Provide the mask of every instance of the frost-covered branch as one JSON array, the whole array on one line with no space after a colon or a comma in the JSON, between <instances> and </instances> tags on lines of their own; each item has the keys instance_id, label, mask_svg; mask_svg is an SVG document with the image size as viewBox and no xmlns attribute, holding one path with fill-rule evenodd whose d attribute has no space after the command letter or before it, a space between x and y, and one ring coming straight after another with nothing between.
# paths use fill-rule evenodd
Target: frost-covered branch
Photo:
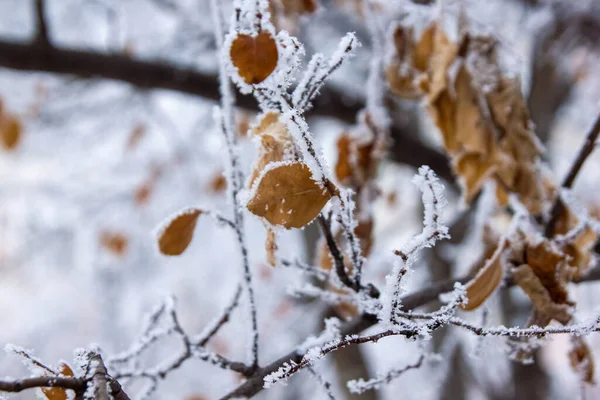
<instances>
[{"instance_id":1,"label":"frost-covered branch","mask_svg":"<svg viewBox=\"0 0 600 400\"><path fill-rule=\"evenodd\" d=\"M256 371L243 383L237 388L222 398L222 400L232 399L242 397L251 397L264 389L264 377L277 371L285 365L291 362L297 364L301 362L304 356L304 352L299 352L296 349ZM457 283L466 284L473 276L466 276L459 279L452 279L430 285L420 290L402 297L400 303L408 310L416 309L426 305L438 299L441 294L452 291ZM371 314L362 314L351 321L339 327L339 333L341 337L357 335L378 323L377 317ZM593 282L600 280L600 268L595 268L584 277L577 281L578 283ZM505 285L507 289L516 285L512 280L508 280ZM559 330L570 330L574 328L558 327ZM535 337L538 332L525 331L525 333L531 332ZM396 330L400 335L404 332L400 330ZM555 333L568 333L566 332L552 332Z\"/></svg>"},{"instance_id":2,"label":"frost-covered branch","mask_svg":"<svg viewBox=\"0 0 600 400\"><path fill-rule=\"evenodd\" d=\"M328 277L328 273L321 269L313 266L308 265L304 263L299 260L293 260L293 261L282 259L284 260L280 260L280 264L285 267L294 268L299 270L318 279L322 281L326 280Z\"/></svg>"},{"instance_id":3,"label":"frost-covered branch","mask_svg":"<svg viewBox=\"0 0 600 400\"><path fill-rule=\"evenodd\" d=\"M391 274L386 277L386 291L383 302L382 319L393 324L397 322L396 314L400 309L400 297L403 291L402 278L415 262L420 251L434 245L436 241L449 238L448 227L442 223L441 218L443 209L447 203L443 193L444 187L431 169L426 166L419 168L419 174L413 178L413 182L422 193L422 200L424 207L423 229L421 233L415 236L400 250L393 251L400 259L395 265Z\"/></svg>"},{"instance_id":4,"label":"frost-covered branch","mask_svg":"<svg viewBox=\"0 0 600 400\"><path fill-rule=\"evenodd\" d=\"M110 395L114 400L129 400L128 396L123 390L119 382L108 374L106 367L99 353L93 351L77 350L76 361L84 372L81 376L74 376L73 370L66 363L61 363L60 372L55 372L32 355L31 351L12 345L6 345L6 351L11 352L23 357L24 362L35 375L43 371L45 376L41 376L12 380L0 380L0 392L20 392L28 389L39 388L49 397L49 390L59 390L59 392L53 392L55 396L63 396L67 398L67 390L75 391L75 398L90 398L108 400Z\"/></svg>"},{"instance_id":5,"label":"frost-covered branch","mask_svg":"<svg viewBox=\"0 0 600 400\"><path fill-rule=\"evenodd\" d=\"M416 362L399 369L393 369L388 372L387 373L365 381L365 380L361 378L356 380L347 381L347 386L351 393L361 394L369 390L375 390L380 388L384 385L388 384L402 375L406 372L412 369L417 369L421 367L425 358L422 354Z\"/></svg>"},{"instance_id":6,"label":"frost-covered branch","mask_svg":"<svg viewBox=\"0 0 600 400\"><path fill-rule=\"evenodd\" d=\"M237 140L233 125L233 105L235 100L227 72L226 50L223 45L224 35L222 28L223 20L220 7L216 0L211 0L211 7L215 24L215 38L217 45L217 50L220 55L219 60L219 76L221 99L221 111L216 113L216 120L225 138L229 159L228 189L232 203L236 236L242 258L243 268L243 280L248 296L248 303L251 322L251 334L250 363L253 369L258 367L258 346L259 338L257 316L256 302L253 284L253 278L249 263L248 252L244 230L244 216L241 210L239 195L242 188L243 175L239 163Z\"/></svg>"},{"instance_id":7,"label":"frost-covered branch","mask_svg":"<svg viewBox=\"0 0 600 400\"><path fill-rule=\"evenodd\" d=\"M238 306L240 297L242 293L242 285L238 285L235 293L230 303L223 311L220 317L219 317L210 325L205 329L205 332L200 335L200 338L195 341L200 347L204 347L210 340L219 330L223 325L229 321L230 316L234 309Z\"/></svg>"},{"instance_id":8,"label":"frost-covered branch","mask_svg":"<svg viewBox=\"0 0 600 400\"><path fill-rule=\"evenodd\" d=\"M331 387L331 383L320 373L314 368L314 367L310 366L306 368L317 380L322 387L329 400L336 400Z\"/></svg>"},{"instance_id":9,"label":"frost-covered branch","mask_svg":"<svg viewBox=\"0 0 600 400\"><path fill-rule=\"evenodd\" d=\"M359 289L355 281L351 280L347 273L344 261L344 257L334 238L331 228L331 223L322 213L317 217L317 221L325 238L329 250L333 259L337 276L342 284L356 291Z\"/></svg>"},{"instance_id":10,"label":"frost-covered branch","mask_svg":"<svg viewBox=\"0 0 600 400\"><path fill-rule=\"evenodd\" d=\"M224 310L221 315L208 325L204 333L195 338L186 333L180 323L171 298L155 309L148 318L148 322L143 334L137 342L132 345L130 349L109 359L109 363L115 379L144 379L150 383L141 397L147 397L155 391L159 381L164 379L187 361L196 358L210 363L221 368L235 371L246 376L250 375L252 368L242 363L229 360L220 355L206 351L205 346L209 341L228 320L231 313L238 305L243 286L239 285L230 303ZM178 339L182 348L180 352L170 360L154 367L138 368L138 359L144 351L159 340L167 337L174 337ZM163 319L167 320L166 328L159 326Z\"/></svg>"}]
</instances>

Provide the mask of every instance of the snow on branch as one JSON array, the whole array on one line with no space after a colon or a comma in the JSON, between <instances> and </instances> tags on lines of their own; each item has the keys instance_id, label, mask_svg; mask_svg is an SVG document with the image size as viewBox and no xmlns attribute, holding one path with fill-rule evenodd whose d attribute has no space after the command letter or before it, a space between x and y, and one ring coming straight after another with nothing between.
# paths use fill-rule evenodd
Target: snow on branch
<instances>
[{"instance_id":1,"label":"snow on branch","mask_svg":"<svg viewBox=\"0 0 600 400\"><path fill-rule=\"evenodd\" d=\"M357 394L361 394L369 390L376 390L398 378L406 372L412 369L417 369L421 367L426 357L422 354L416 362L399 369L393 369L384 374L381 374L374 378L365 381L364 379L351 380L347 382L347 386L351 393Z\"/></svg>"},{"instance_id":2,"label":"snow on branch","mask_svg":"<svg viewBox=\"0 0 600 400\"><path fill-rule=\"evenodd\" d=\"M397 321L396 313L401 309L400 298L403 292L402 278L412 266L416 260L420 251L433 246L438 240L449 238L448 227L442 223L442 212L447 202L443 193L444 188L435 174L428 166L421 166L412 181L422 193L422 201L424 208L423 229L421 233L415 236L400 249L393 252L399 257L399 261L395 263L392 273L386 277L386 291L383 296L380 320L395 324Z\"/></svg>"},{"instance_id":3,"label":"snow on branch","mask_svg":"<svg viewBox=\"0 0 600 400\"><path fill-rule=\"evenodd\" d=\"M220 355L206 351L205 347L208 342L229 319L232 311L237 307L243 287L239 284L230 303L224 310L219 317L209 324L203 333L193 338L185 332L178 319L173 298L169 297L149 315L147 324L141 337L127 350L109 359L108 363L113 375L116 379L142 379L149 382L141 398L148 398L156 389L159 381L164 379L172 372L176 370L185 362L190 359L195 358L205 361L224 369L229 369L249 376L251 368L242 363L231 361ZM179 340L181 349L174 357L156 366L144 368L139 368L139 359L143 352L160 339L174 337Z\"/></svg>"}]
</instances>

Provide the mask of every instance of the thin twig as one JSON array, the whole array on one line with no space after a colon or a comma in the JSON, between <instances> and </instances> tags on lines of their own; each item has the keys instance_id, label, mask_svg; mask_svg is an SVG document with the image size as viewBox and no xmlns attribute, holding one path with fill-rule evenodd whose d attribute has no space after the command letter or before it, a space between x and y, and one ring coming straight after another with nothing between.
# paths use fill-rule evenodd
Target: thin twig
<instances>
[{"instance_id":1,"label":"thin twig","mask_svg":"<svg viewBox=\"0 0 600 400\"><path fill-rule=\"evenodd\" d=\"M394 369L382 376L378 376L377 378L370 379L366 381L362 379L347 381L347 385L351 393L361 394L367 391L380 388L382 384L387 384L396 379L411 369L416 369L420 368L426 356L421 355L415 364L410 364L400 369Z\"/></svg>"},{"instance_id":2,"label":"thin twig","mask_svg":"<svg viewBox=\"0 0 600 400\"><path fill-rule=\"evenodd\" d=\"M333 236L330 225L321 212L317 218L320 227L323 233L329 250L333 258L335 266L336 273L342 284L358 292L359 288L356 282L350 279L346 271L344 263L344 257Z\"/></svg>"},{"instance_id":3,"label":"thin twig","mask_svg":"<svg viewBox=\"0 0 600 400\"><path fill-rule=\"evenodd\" d=\"M336 400L331 387L331 383L321 374L314 368L310 365L307 369L317 380L320 383L324 390L329 400Z\"/></svg>"},{"instance_id":4,"label":"thin twig","mask_svg":"<svg viewBox=\"0 0 600 400\"><path fill-rule=\"evenodd\" d=\"M297 363L302 360L303 354L299 354L294 350L256 371L243 383L234 390L222 398L222 400L237 398L248 398L255 395L264 389L263 385L264 377L276 371L283 366L286 362L293 361ZM470 280L473 276L466 276L459 279L452 279L434 284L428 286L414 293L405 296L400 299L405 308L409 310L418 308L438 299L440 294L450 292L454 287L457 282L463 284ZM355 335L375 325L378 321L376 316L369 314L362 314L353 320L345 324L340 331L342 336L351 335ZM596 268L576 282L581 283L592 282L600 280L600 268ZM507 280L504 285L505 289L514 286L513 280Z\"/></svg>"},{"instance_id":5,"label":"thin twig","mask_svg":"<svg viewBox=\"0 0 600 400\"><path fill-rule=\"evenodd\" d=\"M230 316L233 311L237 306L242 292L242 285L238 285L238 286L232 300L228 306L224 309L220 317L214 322L212 326L208 331L208 332L201 336L201 339L198 340L197 345L204 348L209 341L218 331L225 323L229 321Z\"/></svg>"},{"instance_id":6,"label":"thin twig","mask_svg":"<svg viewBox=\"0 0 600 400\"><path fill-rule=\"evenodd\" d=\"M46 47L50 47L50 42L48 32L47 17L45 7L45 0L35 0L35 5L36 25L37 23L35 38L35 43L40 46Z\"/></svg>"},{"instance_id":7,"label":"thin twig","mask_svg":"<svg viewBox=\"0 0 600 400\"><path fill-rule=\"evenodd\" d=\"M233 108L235 97L231 88L225 65L225 57L220 57L219 68L219 87L222 113L219 123L227 144L230 166L229 186L233 209L236 237L242 257L244 281L249 300L249 309L251 320L251 368L258 369L258 347L259 339L256 302L253 285L253 279L250 267L244 231L244 218L238 197L242 187L242 175L237 152L237 139L233 126ZM211 0L211 6L215 28L215 38L217 45L217 51L219 55L223 52L223 39L221 10L216 0Z\"/></svg>"},{"instance_id":8,"label":"thin twig","mask_svg":"<svg viewBox=\"0 0 600 400\"><path fill-rule=\"evenodd\" d=\"M584 142L578 154L563 181L561 187L564 188L571 188L577 176L584 164L595 148L597 139L600 134L600 113L596 119L594 124L588 133ZM553 237L555 227L558 220L565 210L565 205L560 197L560 193L558 193L552 208L550 215L550 219L545 228L544 235L547 237Z\"/></svg>"}]
</instances>

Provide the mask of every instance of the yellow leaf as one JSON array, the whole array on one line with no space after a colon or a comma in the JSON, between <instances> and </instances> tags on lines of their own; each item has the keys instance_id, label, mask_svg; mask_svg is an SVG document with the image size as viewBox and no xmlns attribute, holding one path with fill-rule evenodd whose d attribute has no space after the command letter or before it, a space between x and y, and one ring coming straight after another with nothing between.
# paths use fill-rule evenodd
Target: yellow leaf
<instances>
[{"instance_id":1,"label":"yellow leaf","mask_svg":"<svg viewBox=\"0 0 600 400\"><path fill-rule=\"evenodd\" d=\"M254 214L264 218L271 224L283 226L287 229L303 227L315 218L331 197L331 195L326 188L322 187L312 179L311 170L301 161L277 166L267 171L256 185L257 187L253 196L247 204L247 208Z\"/></svg>"},{"instance_id":2,"label":"yellow leaf","mask_svg":"<svg viewBox=\"0 0 600 400\"><path fill-rule=\"evenodd\" d=\"M255 36L240 34L233 40L230 50L230 57L234 66L238 68L238 73L247 84L257 84L263 81L273 72L277 65L278 59L278 51L275 39L267 32L262 32Z\"/></svg>"},{"instance_id":3,"label":"yellow leaf","mask_svg":"<svg viewBox=\"0 0 600 400\"><path fill-rule=\"evenodd\" d=\"M194 208L190 208L179 213L166 224L161 230L158 235L158 242L161 253L172 256L178 255L182 254L191 242L193 238L194 231L197 223L198 218L203 212L202 210Z\"/></svg>"},{"instance_id":4,"label":"yellow leaf","mask_svg":"<svg viewBox=\"0 0 600 400\"><path fill-rule=\"evenodd\" d=\"M491 258L486 261L484 265L479 271L475 277L468 282L466 286L468 303L460 308L468 311L473 310L480 306L495 290L501 282L503 274L503 270L502 255L507 243L503 240L498 246Z\"/></svg>"},{"instance_id":5,"label":"yellow leaf","mask_svg":"<svg viewBox=\"0 0 600 400\"><path fill-rule=\"evenodd\" d=\"M57 387L45 387L40 389L47 400L67 400L68 396L67 395L66 389L61 388ZM71 377L75 376L72 370L66 363L61 363L59 367L59 374L63 376Z\"/></svg>"}]
</instances>

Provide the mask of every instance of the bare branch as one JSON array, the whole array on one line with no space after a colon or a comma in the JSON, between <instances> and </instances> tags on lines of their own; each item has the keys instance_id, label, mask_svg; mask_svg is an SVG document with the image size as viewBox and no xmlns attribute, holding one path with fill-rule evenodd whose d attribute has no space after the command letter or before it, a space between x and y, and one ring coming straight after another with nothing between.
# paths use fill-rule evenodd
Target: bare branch
<instances>
[{"instance_id":1,"label":"bare branch","mask_svg":"<svg viewBox=\"0 0 600 400\"><path fill-rule=\"evenodd\" d=\"M329 250L334 261L336 273L342 284L356 291L359 291L358 285L348 277L344 263L344 257L334 238L331 230L330 221L327 221L325 217L321 214L318 215L317 220L325 238Z\"/></svg>"},{"instance_id":2,"label":"bare branch","mask_svg":"<svg viewBox=\"0 0 600 400\"><path fill-rule=\"evenodd\" d=\"M38 46L45 47L50 47L51 45L49 38L48 31L47 19L45 7L45 0L35 0L35 8L37 29L36 31L35 42Z\"/></svg>"},{"instance_id":3,"label":"bare branch","mask_svg":"<svg viewBox=\"0 0 600 400\"><path fill-rule=\"evenodd\" d=\"M53 47L44 49L32 44L0 41L0 66L21 71L35 71L75 75L83 79L108 79L122 81L142 89L165 89L202 97L214 101L220 101L219 83L216 75L203 73L194 69L158 62L136 60L124 54L113 54ZM443 154L422 143L410 133L396 127L390 130L395 142L391 157L395 161L413 166L429 165L441 177L450 182L454 182L455 178L450 170L447 157ZM350 124L354 123L358 112L364 108L364 100L353 98L336 89L325 86L315 100L311 115L331 117ZM252 110L258 110L257 102L251 97L237 93L235 103L240 107Z\"/></svg>"},{"instance_id":4,"label":"bare branch","mask_svg":"<svg viewBox=\"0 0 600 400\"><path fill-rule=\"evenodd\" d=\"M13 381L8 381L0 380L0 391L7 392L20 392L28 389L46 387L58 387L73 390L77 392L84 391L86 386L86 381L80 378L48 376L41 377L27 378Z\"/></svg>"},{"instance_id":5,"label":"bare branch","mask_svg":"<svg viewBox=\"0 0 600 400\"><path fill-rule=\"evenodd\" d=\"M92 357L91 362L95 364L95 369L92 378L93 386L94 398L98 400L109 400L107 385L107 371L101 356L98 354L94 354Z\"/></svg>"},{"instance_id":6,"label":"bare branch","mask_svg":"<svg viewBox=\"0 0 600 400\"><path fill-rule=\"evenodd\" d=\"M584 142L577 156L563 181L561 186L564 188L571 188L577 176L588 157L590 156L594 149L598 138L600 134L600 113L596 119L594 124L588 133ZM565 205L558 194L551 211L550 218L545 228L544 233L546 237L551 237L554 233L555 226L560 216L564 211Z\"/></svg>"},{"instance_id":7,"label":"bare branch","mask_svg":"<svg viewBox=\"0 0 600 400\"><path fill-rule=\"evenodd\" d=\"M204 347L210 340L219 330L223 325L229 321L230 316L234 309L238 306L240 297L242 292L242 285L238 284L236 291L230 303L223 311L221 315L212 325L205 334L201 335L201 338L197 342L197 346Z\"/></svg>"},{"instance_id":8,"label":"bare branch","mask_svg":"<svg viewBox=\"0 0 600 400\"><path fill-rule=\"evenodd\" d=\"M403 374L408 370L420 368L426 356L421 355L416 363L408 365L400 369L394 369L382 376L378 376L377 378L370 379L366 381L362 379L349 381L347 385L351 392L357 394L361 394L368 390L372 390L380 388L382 384L386 384L389 383Z\"/></svg>"}]
</instances>

